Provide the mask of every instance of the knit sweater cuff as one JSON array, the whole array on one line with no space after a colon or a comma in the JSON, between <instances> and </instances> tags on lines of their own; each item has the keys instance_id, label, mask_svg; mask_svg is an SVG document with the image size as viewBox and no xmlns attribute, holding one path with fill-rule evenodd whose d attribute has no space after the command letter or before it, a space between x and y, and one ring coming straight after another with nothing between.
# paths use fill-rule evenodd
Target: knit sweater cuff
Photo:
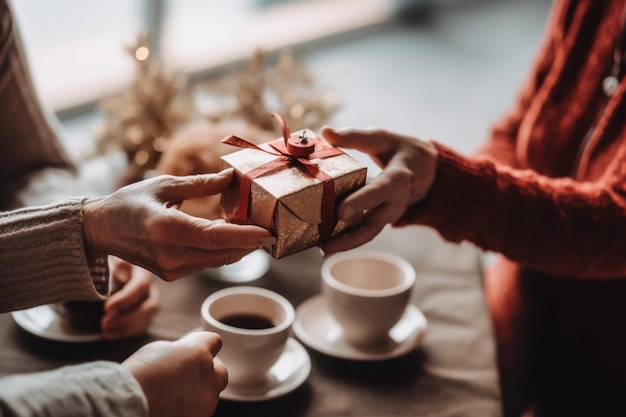
<instances>
[{"instance_id":1,"label":"knit sweater cuff","mask_svg":"<svg viewBox=\"0 0 626 417\"><path fill-rule=\"evenodd\" d=\"M0 383L3 387L0 397L0 409L5 410L8 415L24 416L29 415L84 416L148 416L148 405L147 400L138 382L127 369L116 363L104 361L98 361L80 365L68 366L52 371L4 378Z\"/></svg>"},{"instance_id":2,"label":"knit sweater cuff","mask_svg":"<svg viewBox=\"0 0 626 417\"><path fill-rule=\"evenodd\" d=\"M106 256L95 254L87 255L83 236L82 215L82 205L85 198L74 198L45 206L31 207L0 213L0 267L2 271L3 295L0 299L0 312L31 307L37 305L73 300L88 300L95 301L103 299L109 293L109 269Z\"/></svg>"},{"instance_id":3,"label":"knit sweater cuff","mask_svg":"<svg viewBox=\"0 0 626 417\"><path fill-rule=\"evenodd\" d=\"M438 152L438 159L435 179L427 197L410 207L403 216L394 226L402 226L410 224L419 224L435 228L440 234L448 240L458 242L468 235L463 232L468 224L474 227L481 227L474 223L483 216L476 216L475 212L478 208L478 202L483 202L490 197L483 194L487 187L481 186L493 176L485 175L486 171L494 171L494 165L485 160L471 160L438 143L432 142Z\"/></svg>"}]
</instances>

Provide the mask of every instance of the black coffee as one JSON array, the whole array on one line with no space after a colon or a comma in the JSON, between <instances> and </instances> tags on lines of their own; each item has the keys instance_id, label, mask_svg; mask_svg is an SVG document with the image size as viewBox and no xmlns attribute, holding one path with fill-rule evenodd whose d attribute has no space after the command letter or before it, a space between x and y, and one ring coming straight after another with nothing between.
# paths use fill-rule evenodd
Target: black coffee
<instances>
[{"instance_id":1,"label":"black coffee","mask_svg":"<svg viewBox=\"0 0 626 417\"><path fill-rule=\"evenodd\" d=\"M251 314L234 314L220 319L221 322L227 325L240 328L247 329L251 329L255 330L266 329L274 327L274 323L267 318L259 315Z\"/></svg>"}]
</instances>

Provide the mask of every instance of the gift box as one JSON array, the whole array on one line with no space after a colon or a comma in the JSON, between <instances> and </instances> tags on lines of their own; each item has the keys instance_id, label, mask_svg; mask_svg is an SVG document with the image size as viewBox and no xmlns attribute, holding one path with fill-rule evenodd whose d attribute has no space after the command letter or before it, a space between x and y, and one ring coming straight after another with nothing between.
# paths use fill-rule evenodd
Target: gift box
<instances>
[{"instance_id":1,"label":"gift box","mask_svg":"<svg viewBox=\"0 0 626 417\"><path fill-rule=\"evenodd\" d=\"M335 212L336 206L342 198L364 185L366 180L366 167L347 154L330 144L307 129L291 134L280 116L275 115L283 126L283 137L259 145L255 145L235 136L228 136L221 141L244 149L221 157L223 170L230 167L235 169L235 177L227 190L222 193L221 204L226 219L231 222L243 224L254 224L270 230L277 239L277 244L265 250L276 259L313 247L347 230L356 225L338 220Z\"/></svg>"}]
</instances>

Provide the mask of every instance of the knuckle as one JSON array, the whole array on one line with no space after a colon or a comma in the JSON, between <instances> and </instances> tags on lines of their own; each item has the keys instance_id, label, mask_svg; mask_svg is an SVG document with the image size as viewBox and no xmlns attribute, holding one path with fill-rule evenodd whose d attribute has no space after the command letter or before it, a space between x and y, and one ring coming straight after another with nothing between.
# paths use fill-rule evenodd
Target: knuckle
<instances>
[{"instance_id":1,"label":"knuckle","mask_svg":"<svg viewBox=\"0 0 626 417\"><path fill-rule=\"evenodd\" d=\"M409 167L403 167L396 169L394 174L395 178L395 181L399 181L403 184L410 184L414 181L414 176L413 171L408 168Z\"/></svg>"},{"instance_id":2,"label":"knuckle","mask_svg":"<svg viewBox=\"0 0 626 417\"><path fill-rule=\"evenodd\" d=\"M207 248L212 249L221 249L224 245L224 241L223 237L219 231L219 229L212 225L206 229L205 236L205 243Z\"/></svg>"},{"instance_id":3,"label":"knuckle","mask_svg":"<svg viewBox=\"0 0 626 417\"><path fill-rule=\"evenodd\" d=\"M156 177L152 180L156 184L161 187L170 187L174 185L177 181L177 177L172 175L167 174L163 174Z\"/></svg>"}]
</instances>

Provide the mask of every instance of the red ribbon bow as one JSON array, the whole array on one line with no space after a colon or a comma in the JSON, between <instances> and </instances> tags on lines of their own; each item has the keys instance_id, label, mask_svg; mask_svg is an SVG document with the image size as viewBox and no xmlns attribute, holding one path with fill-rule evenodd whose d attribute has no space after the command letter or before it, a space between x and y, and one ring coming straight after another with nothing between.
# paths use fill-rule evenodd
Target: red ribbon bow
<instances>
[{"instance_id":1,"label":"red ribbon bow","mask_svg":"<svg viewBox=\"0 0 626 417\"><path fill-rule=\"evenodd\" d=\"M243 148L249 148L275 155L275 159L253 169L243 175L237 206L236 221L240 223L247 223L248 210L251 187L254 179L269 174L289 165L294 165L304 169L322 183L323 189L321 215L322 221L319 226L320 242L326 241L331 235L335 225L335 201L334 178L321 170L318 165L311 162L312 159L325 158L342 154L341 150L316 137L308 138L315 143L315 150L307 156L296 156L289 152L288 141L291 135L285 121L279 114L271 113L281 124L283 135L283 142L279 138L268 143L276 152L266 150L246 140L233 135L228 136L220 142Z\"/></svg>"}]
</instances>

